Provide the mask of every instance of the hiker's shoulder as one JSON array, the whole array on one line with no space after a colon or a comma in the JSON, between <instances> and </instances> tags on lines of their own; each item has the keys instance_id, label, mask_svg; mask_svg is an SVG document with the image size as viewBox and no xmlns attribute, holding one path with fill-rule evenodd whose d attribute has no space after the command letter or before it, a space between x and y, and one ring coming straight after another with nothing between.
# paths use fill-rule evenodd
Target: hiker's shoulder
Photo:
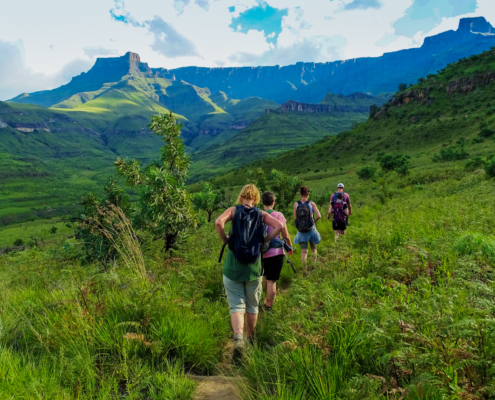
<instances>
[{"instance_id":1,"label":"hiker's shoulder","mask_svg":"<svg viewBox=\"0 0 495 400\"><path fill-rule=\"evenodd\" d=\"M285 217L283 213L276 211L275 211L270 214L270 215L275 218L281 221L285 221Z\"/></svg>"}]
</instances>

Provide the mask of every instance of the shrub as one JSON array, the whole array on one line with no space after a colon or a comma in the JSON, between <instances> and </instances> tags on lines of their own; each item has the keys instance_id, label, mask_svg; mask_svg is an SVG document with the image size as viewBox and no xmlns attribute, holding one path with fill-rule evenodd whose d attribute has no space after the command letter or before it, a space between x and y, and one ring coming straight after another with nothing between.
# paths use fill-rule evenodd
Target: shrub
<instances>
[{"instance_id":1,"label":"shrub","mask_svg":"<svg viewBox=\"0 0 495 400\"><path fill-rule=\"evenodd\" d=\"M24 243L22 239L20 238L19 238L15 240L13 244L15 246L19 247L24 245Z\"/></svg>"},{"instance_id":2,"label":"shrub","mask_svg":"<svg viewBox=\"0 0 495 400\"><path fill-rule=\"evenodd\" d=\"M442 161L442 162L459 160L466 159L469 155L468 153L462 145L453 145L455 146L450 146L445 149L441 149L439 154L435 154L433 158L434 162Z\"/></svg>"},{"instance_id":3,"label":"shrub","mask_svg":"<svg viewBox=\"0 0 495 400\"><path fill-rule=\"evenodd\" d=\"M465 165L465 169L469 171L473 171L483 167L485 163L484 159L483 158L479 156L476 156L466 161Z\"/></svg>"},{"instance_id":4,"label":"shrub","mask_svg":"<svg viewBox=\"0 0 495 400\"><path fill-rule=\"evenodd\" d=\"M358 177L363 180L368 180L373 178L376 171L376 168L372 166L368 165L360 168L357 172Z\"/></svg>"},{"instance_id":5,"label":"shrub","mask_svg":"<svg viewBox=\"0 0 495 400\"><path fill-rule=\"evenodd\" d=\"M395 155L387 154L382 156L379 160L381 168L385 171L389 171L394 170L399 173L405 175L409 172L409 158L404 155Z\"/></svg>"},{"instance_id":6,"label":"shrub","mask_svg":"<svg viewBox=\"0 0 495 400\"><path fill-rule=\"evenodd\" d=\"M474 137L471 141L472 144L476 144L481 143L484 141L482 137Z\"/></svg>"},{"instance_id":7,"label":"shrub","mask_svg":"<svg viewBox=\"0 0 495 400\"><path fill-rule=\"evenodd\" d=\"M485 165L485 173L490 177L495 177L495 158L492 158L486 162Z\"/></svg>"},{"instance_id":8,"label":"shrub","mask_svg":"<svg viewBox=\"0 0 495 400\"><path fill-rule=\"evenodd\" d=\"M479 135L481 137L490 137L494 135L495 133L495 131L491 129L487 128L484 128L480 130Z\"/></svg>"}]
</instances>

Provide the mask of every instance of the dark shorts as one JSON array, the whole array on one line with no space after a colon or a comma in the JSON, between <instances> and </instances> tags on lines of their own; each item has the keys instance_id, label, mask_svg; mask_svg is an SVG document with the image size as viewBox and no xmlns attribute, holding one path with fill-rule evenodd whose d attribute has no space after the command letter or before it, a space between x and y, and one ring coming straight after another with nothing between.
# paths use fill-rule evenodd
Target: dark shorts
<instances>
[{"instance_id":1,"label":"dark shorts","mask_svg":"<svg viewBox=\"0 0 495 400\"><path fill-rule=\"evenodd\" d=\"M280 277L281 271L282 270L285 256L283 255L277 255L277 256L265 258L263 260L263 267L264 271L263 274L267 280L274 281L278 281Z\"/></svg>"},{"instance_id":2,"label":"dark shorts","mask_svg":"<svg viewBox=\"0 0 495 400\"><path fill-rule=\"evenodd\" d=\"M342 221L336 222L338 221L332 221L333 230L336 231L345 231L347 227L346 221Z\"/></svg>"}]
</instances>

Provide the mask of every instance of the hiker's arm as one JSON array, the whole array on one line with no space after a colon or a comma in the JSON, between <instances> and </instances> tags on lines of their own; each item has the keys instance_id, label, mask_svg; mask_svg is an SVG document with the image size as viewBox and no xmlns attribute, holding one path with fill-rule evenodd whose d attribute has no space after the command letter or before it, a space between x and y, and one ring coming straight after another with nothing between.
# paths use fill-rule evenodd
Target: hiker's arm
<instances>
[{"instance_id":1,"label":"hiker's arm","mask_svg":"<svg viewBox=\"0 0 495 400\"><path fill-rule=\"evenodd\" d=\"M297 203L298 202L294 203L293 211L294 213L294 220L297 220Z\"/></svg>"},{"instance_id":2,"label":"hiker's arm","mask_svg":"<svg viewBox=\"0 0 495 400\"><path fill-rule=\"evenodd\" d=\"M348 214L349 216L352 214L352 210L350 198L348 195Z\"/></svg>"},{"instance_id":3,"label":"hiker's arm","mask_svg":"<svg viewBox=\"0 0 495 400\"><path fill-rule=\"evenodd\" d=\"M333 213L333 207L331 204L328 212L327 218L329 221Z\"/></svg>"},{"instance_id":4,"label":"hiker's arm","mask_svg":"<svg viewBox=\"0 0 495 400\"><path fill-rule=\"evenodd\" d=\"M313 202L311 202L313 209L315 216L316 214L315 222L319 220L320 218L321 220L321 215L315 203Z\"/></svg>"},{"instance_id":5,"label":"hiker's arm","mask_svg":"<svg viewBox=\"0 0 495 400\"><path fill-rule=\"evenodd\" d=\"M333 193L330 197L330 201L327 217L328 221L330 218L330 216L333 212L332 201Z\"/></svg>"},{"instance_id":6,"label":"hiker's arm","mask_svg":"<svg viewBox=\"0 0 495 400\"><path fill-rule=\"evenodd\" d=\"M215 222L215 226L216 230L222 241L225 245L228 241L228 237L225 234L224 227L226 222L232 220L232 211L233 207L226 209L220 216L219 216Z\"/></svg>"},{"instance_id":7,"label":"hiker's arm","mask_svg":"<svg viewBox=\"0 0 495 400\"><path fill-rule=\"evenodd\" d=\"M268 242L279 235L284 226L284 224L275 218L270 216L267 212L263 212L263 222L268 225L272 227L273 229L265 238L265 242Z\"/></svg>"}]
</instances>

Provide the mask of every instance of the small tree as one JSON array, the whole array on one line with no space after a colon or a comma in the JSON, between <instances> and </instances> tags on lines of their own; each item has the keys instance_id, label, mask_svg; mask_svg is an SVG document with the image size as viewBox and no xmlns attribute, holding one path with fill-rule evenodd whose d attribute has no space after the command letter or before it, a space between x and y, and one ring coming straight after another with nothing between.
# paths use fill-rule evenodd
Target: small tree
<instances>
[{"instance_id":1,"label":"small tree","mask_svg":"<svg viewBox=\"0 0 495 400\"><path fill-rule=\"evenodd\" d=\"M372 104L370 107L369 111L370 113L370 117L373 118L378 112L380 108L380 107L375 104Z\"/></svg>"},{"instance_id":2,"label":"small tree","mask_svg":"<svg viewBox=\"0 0 495 400\"><path fill-rule=\"evenodd\" d=\"M288 207L298 192L303 182L296 177L290 177L286 174L275 169L272 169L270 177L271 183L270 187L275 193L279 207L284 209Z\"/></svg>"},{"instance_id":3,"label":"small tree","mask_svg":"<svg viewBox=\"0 0 495 400\"><path fill-rule=\"evenodd\" d=\"M261 194L262 193L267 190L267 185L266 176L262 168L258 168L257 170L249 170L247 174L248 176L247 183L256 185Z\"/></svg>"},{"instance_id":4,"label":"small tree","mask_svg":"<svg viewBox=\"0 0 495 400\"><path fill-rule=\"evenodd\" d=\"M399 92L405 91L407 89L408 85L406 83L403 83L399 84L398 88Z\"/></svg>"},{"instance_id":5,"label":"small tree","mask_svg":"<svg viewBox=\"0 0 495 400\"><path fill-rule=\"evenodd\" d=\"M217 208L218 203L216 202L217 196L215 192L213 192L211 186L206 182L201 192L193 195L193 202L196 208L203 210L207 213L208 217L208 222L211 222L211 218L212 214Z\"/></svg>"},{"instance_id":6,"label":"small tree","mask_svg":"<svg viewBox=\"0 0 495 400\"><path fill-rule=\"evenodd\" d=\"M196 221L193 215L191 199L185 188L185 181L190 164L189 158L185 152L185 145L180 137L182 124L179 124L171 111L169 114L153 116L149 128L154 134L161 136L166 145L161 148L161 163L152 163L142 171L139 160L123 160L119 158L115 163L117 172L126 179L126 184L131 187L141 187L139 203L135 211L134 225L138 228L150 232L155 238L164 240L164 247L167 251L183 238L188 228L196 227Z\"/></svg>"},{"instance_id":7,"label":"small tree","mask_svg":"<svg viewBox=\"0 0 495 400\"><path fill-rule=\"evenodd\" d=\"M373 179L374 175L376 171L376 168L372 166L368 165L360 168L357 172L358 177L363 180L366 180Z\"/></svg>"},{"instance_id":8,"label":"small tree","mask_svg":"<svg viewBox=\"0 0 495 400\"><path fill-rule=\"evenodd\" d=\"M409 173L409 157L404 155L395 155L387 154L382 156L381 156L379 160L381 168L385 171L389 171L394 170L400 174L405 175Z\"/></svg>"},{"instance_id":9,"label":"small tree","mask_svg":"<svg viewBox=\"0 0 495 400\"><path fill-rule=\"evenodd\" d=\"M494 178L495 176L495 158L490 158L485 164L485 172L489 177Z\"/></svg>"}]
</instances>

